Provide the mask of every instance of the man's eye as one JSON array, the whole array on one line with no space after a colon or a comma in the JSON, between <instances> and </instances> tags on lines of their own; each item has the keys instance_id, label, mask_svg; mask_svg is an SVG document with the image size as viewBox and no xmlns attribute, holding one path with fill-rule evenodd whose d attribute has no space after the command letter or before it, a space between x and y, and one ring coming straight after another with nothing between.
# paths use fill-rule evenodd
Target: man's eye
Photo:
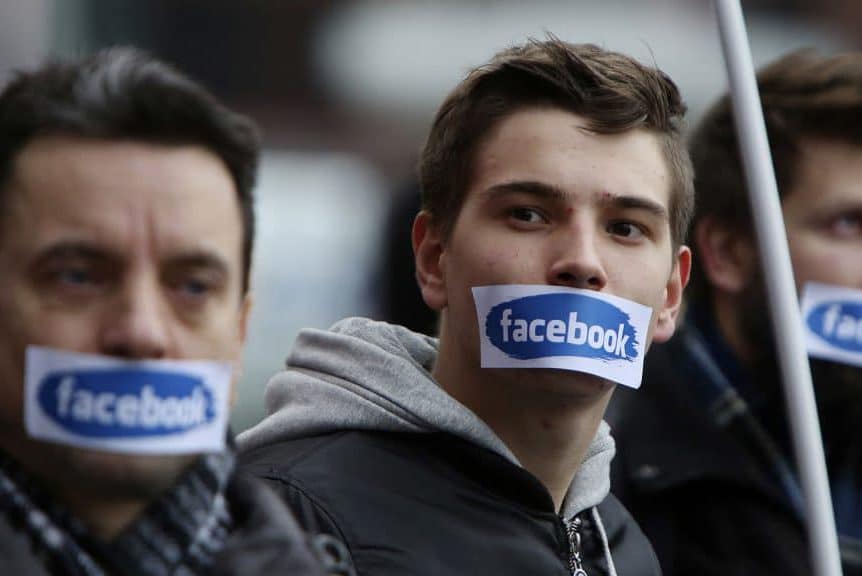
<instances>
[{"instance_id":1,"label":"man's eye","mask_svg":"<svg viewBox=\"0 0 862 576\"><path fill-rule=\"evenodd\" d=\"M188 279L179 283L178 290L183 294L190 297L199 298L206 295L211 292L212 287L208 282L197 279Z\"/></svg>"},{"instance_id":2,"label":"man's eye","mask_svg":"<svg viewBox=\"0 0 862 576\"><path fill-rule=\"evenodd\" d=\"M56 283L68 286L81 287L91 286L97 284L97 280L95 276L90 270L82 268L62 268L54 271L53 277Z\"/></svg>"},{"instance_id":3,"label":"man's eye","mask_svg":"<svg viewBox=\"0 0 862 576\"><path fill-rule=\"evenodd\" d=\"M644 235L643 229L635 223L627 221L619 221L615 222L611 222L608 226L607 229L610 234L627 239L633 240L642 238Z\"/></svg>"},{"instance_id":4,"label":"man's eye","mask_svg":"<svg viewBox=\"0 0 862 576\"><path fill-rule=\"evenodd\" d=\"M828 223L829 232L840 238L852 238L862 235L862 213L850 213L846 214L842 214L832 219Z\"/></svg>"},{"instance_id":5,"label":"man's eye","mask_svg":"<svg viewBox=\"0 0 862 576\"><path fill-rule=\"evenodd\" d=\"M102 270L89 266L69 265L58 265L50 267L41 274L41 281L44 287L59 295L63 295L71 297L79 296L83 297L100 294L108 285L109 279Z\"/></svg>"},{"instance_id":6,"label":"man's eye","mask_svg":"<svg viewBox=\"0 0 862 576\"><path fill-rule=\"evenodd\" d=\"M525 207L516 207L509 210L509 215L514 219L521 222L530 223L540 223L545 221L544 216L536 209Z\"/></svg>"}]
</instances>

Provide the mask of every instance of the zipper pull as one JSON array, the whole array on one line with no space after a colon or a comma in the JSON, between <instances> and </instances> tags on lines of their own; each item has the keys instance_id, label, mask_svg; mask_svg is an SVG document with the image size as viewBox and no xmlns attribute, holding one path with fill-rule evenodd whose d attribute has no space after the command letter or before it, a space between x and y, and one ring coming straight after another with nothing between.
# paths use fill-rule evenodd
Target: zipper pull
<instances>
[{"instance_id":1,"label":"zipper pull","mask_svg":"<svg viewBox=\"0 0 862 576\"><path fill-rule=\"evenodd\" d=\"M580 552L581 540L580 527L581 529L581 518L574 517L565 524L569 542L569 568L572 576L588 576L587 572L583 569L583 566Z\"/></svg>"}]
</instances>

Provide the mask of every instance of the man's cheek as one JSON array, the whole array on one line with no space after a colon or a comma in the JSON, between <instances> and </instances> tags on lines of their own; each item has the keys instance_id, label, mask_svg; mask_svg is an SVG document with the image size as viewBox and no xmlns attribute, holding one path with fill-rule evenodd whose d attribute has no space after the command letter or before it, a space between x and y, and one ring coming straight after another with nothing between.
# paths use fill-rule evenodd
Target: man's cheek
<instances>
[{"instance_id":1,"label":"man's cheek","mask_svg":"<svg viewBox=\"0 0 862 576\"><path fill-rule=\"evenodd\" d=\"M848 281L852 276L852 263L854 259L846 259L840 250L807 252L797 251L792 258L792 265L798 290L808 282L817 282L838 285L848 285Z\"/></svg>"},{"instance_id":2,"label":"man's cheek","mask_svg":"<svg viewBox=\"0 0 862 576\"><path fill-rule=\"evenodd\" d=\"M217 358L235 360L241 356L243 344L241 334L240 318L238 314L232 314L209 322L205 325L192 328L175 325L177 347L181 356L187 358Z\"/></svg>"},{"instance_id":3,"label":"man's cheek","mask_svg":"<svg viewBox=\"0 0 862 576\"><path fill-rule=\"evenodd\" d=\"M23 407L24 367L23 362L24 346L11 343L6 337L0 337L0 343L4 347L0 353L0 390L0 432L9 427L19 427L23 419Z\"/></svg>"}]
</instances>

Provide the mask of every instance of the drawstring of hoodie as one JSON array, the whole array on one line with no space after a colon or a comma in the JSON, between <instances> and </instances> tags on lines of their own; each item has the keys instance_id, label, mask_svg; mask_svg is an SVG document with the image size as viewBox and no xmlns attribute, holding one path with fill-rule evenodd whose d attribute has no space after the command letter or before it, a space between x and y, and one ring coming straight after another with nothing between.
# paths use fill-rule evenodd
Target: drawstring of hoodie
<instances>
[{"instance_id":1,"label":"drawstring of hoodie","mask_svg":"<svg viewBox=\"0 0 862 576\"><path fill-rule=\"evenodd\" d=\"M591 511L594 520L600 537L606 561L608 568L609 576L617 576L609 545L608 537L597 508L593 507Z\"/></svg>"}]
</instances>

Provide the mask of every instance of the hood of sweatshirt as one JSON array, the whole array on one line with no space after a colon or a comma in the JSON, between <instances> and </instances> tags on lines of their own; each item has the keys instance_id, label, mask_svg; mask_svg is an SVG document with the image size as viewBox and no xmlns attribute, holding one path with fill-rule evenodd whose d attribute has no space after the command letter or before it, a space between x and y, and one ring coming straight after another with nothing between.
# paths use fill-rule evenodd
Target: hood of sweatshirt
<instances>
[{"instance_id":1,"label":"hood of sweatshirt","mask_svg":"<svg viewBox=\"0 0 862 576\"><path fill-rule=\"evenodd\" d=\"M437 354L437 340L411 331L403 327L361 318L350 318L337 323L328 331L308 329L301 332L287 361L287 369L274 376L267 385L265 400L267 416L258 424L240 435L237 440L242 451L281 441L346 430L426 433L444 431L493 451L520 466L518 460L493 430L474 413L443 390L430 374ZM569 488L562 507L563 517L568 518L600 503L607 496L610 486L609 468L616 449L607 423L602 422Z\"/></svg>"}]
</instances>

